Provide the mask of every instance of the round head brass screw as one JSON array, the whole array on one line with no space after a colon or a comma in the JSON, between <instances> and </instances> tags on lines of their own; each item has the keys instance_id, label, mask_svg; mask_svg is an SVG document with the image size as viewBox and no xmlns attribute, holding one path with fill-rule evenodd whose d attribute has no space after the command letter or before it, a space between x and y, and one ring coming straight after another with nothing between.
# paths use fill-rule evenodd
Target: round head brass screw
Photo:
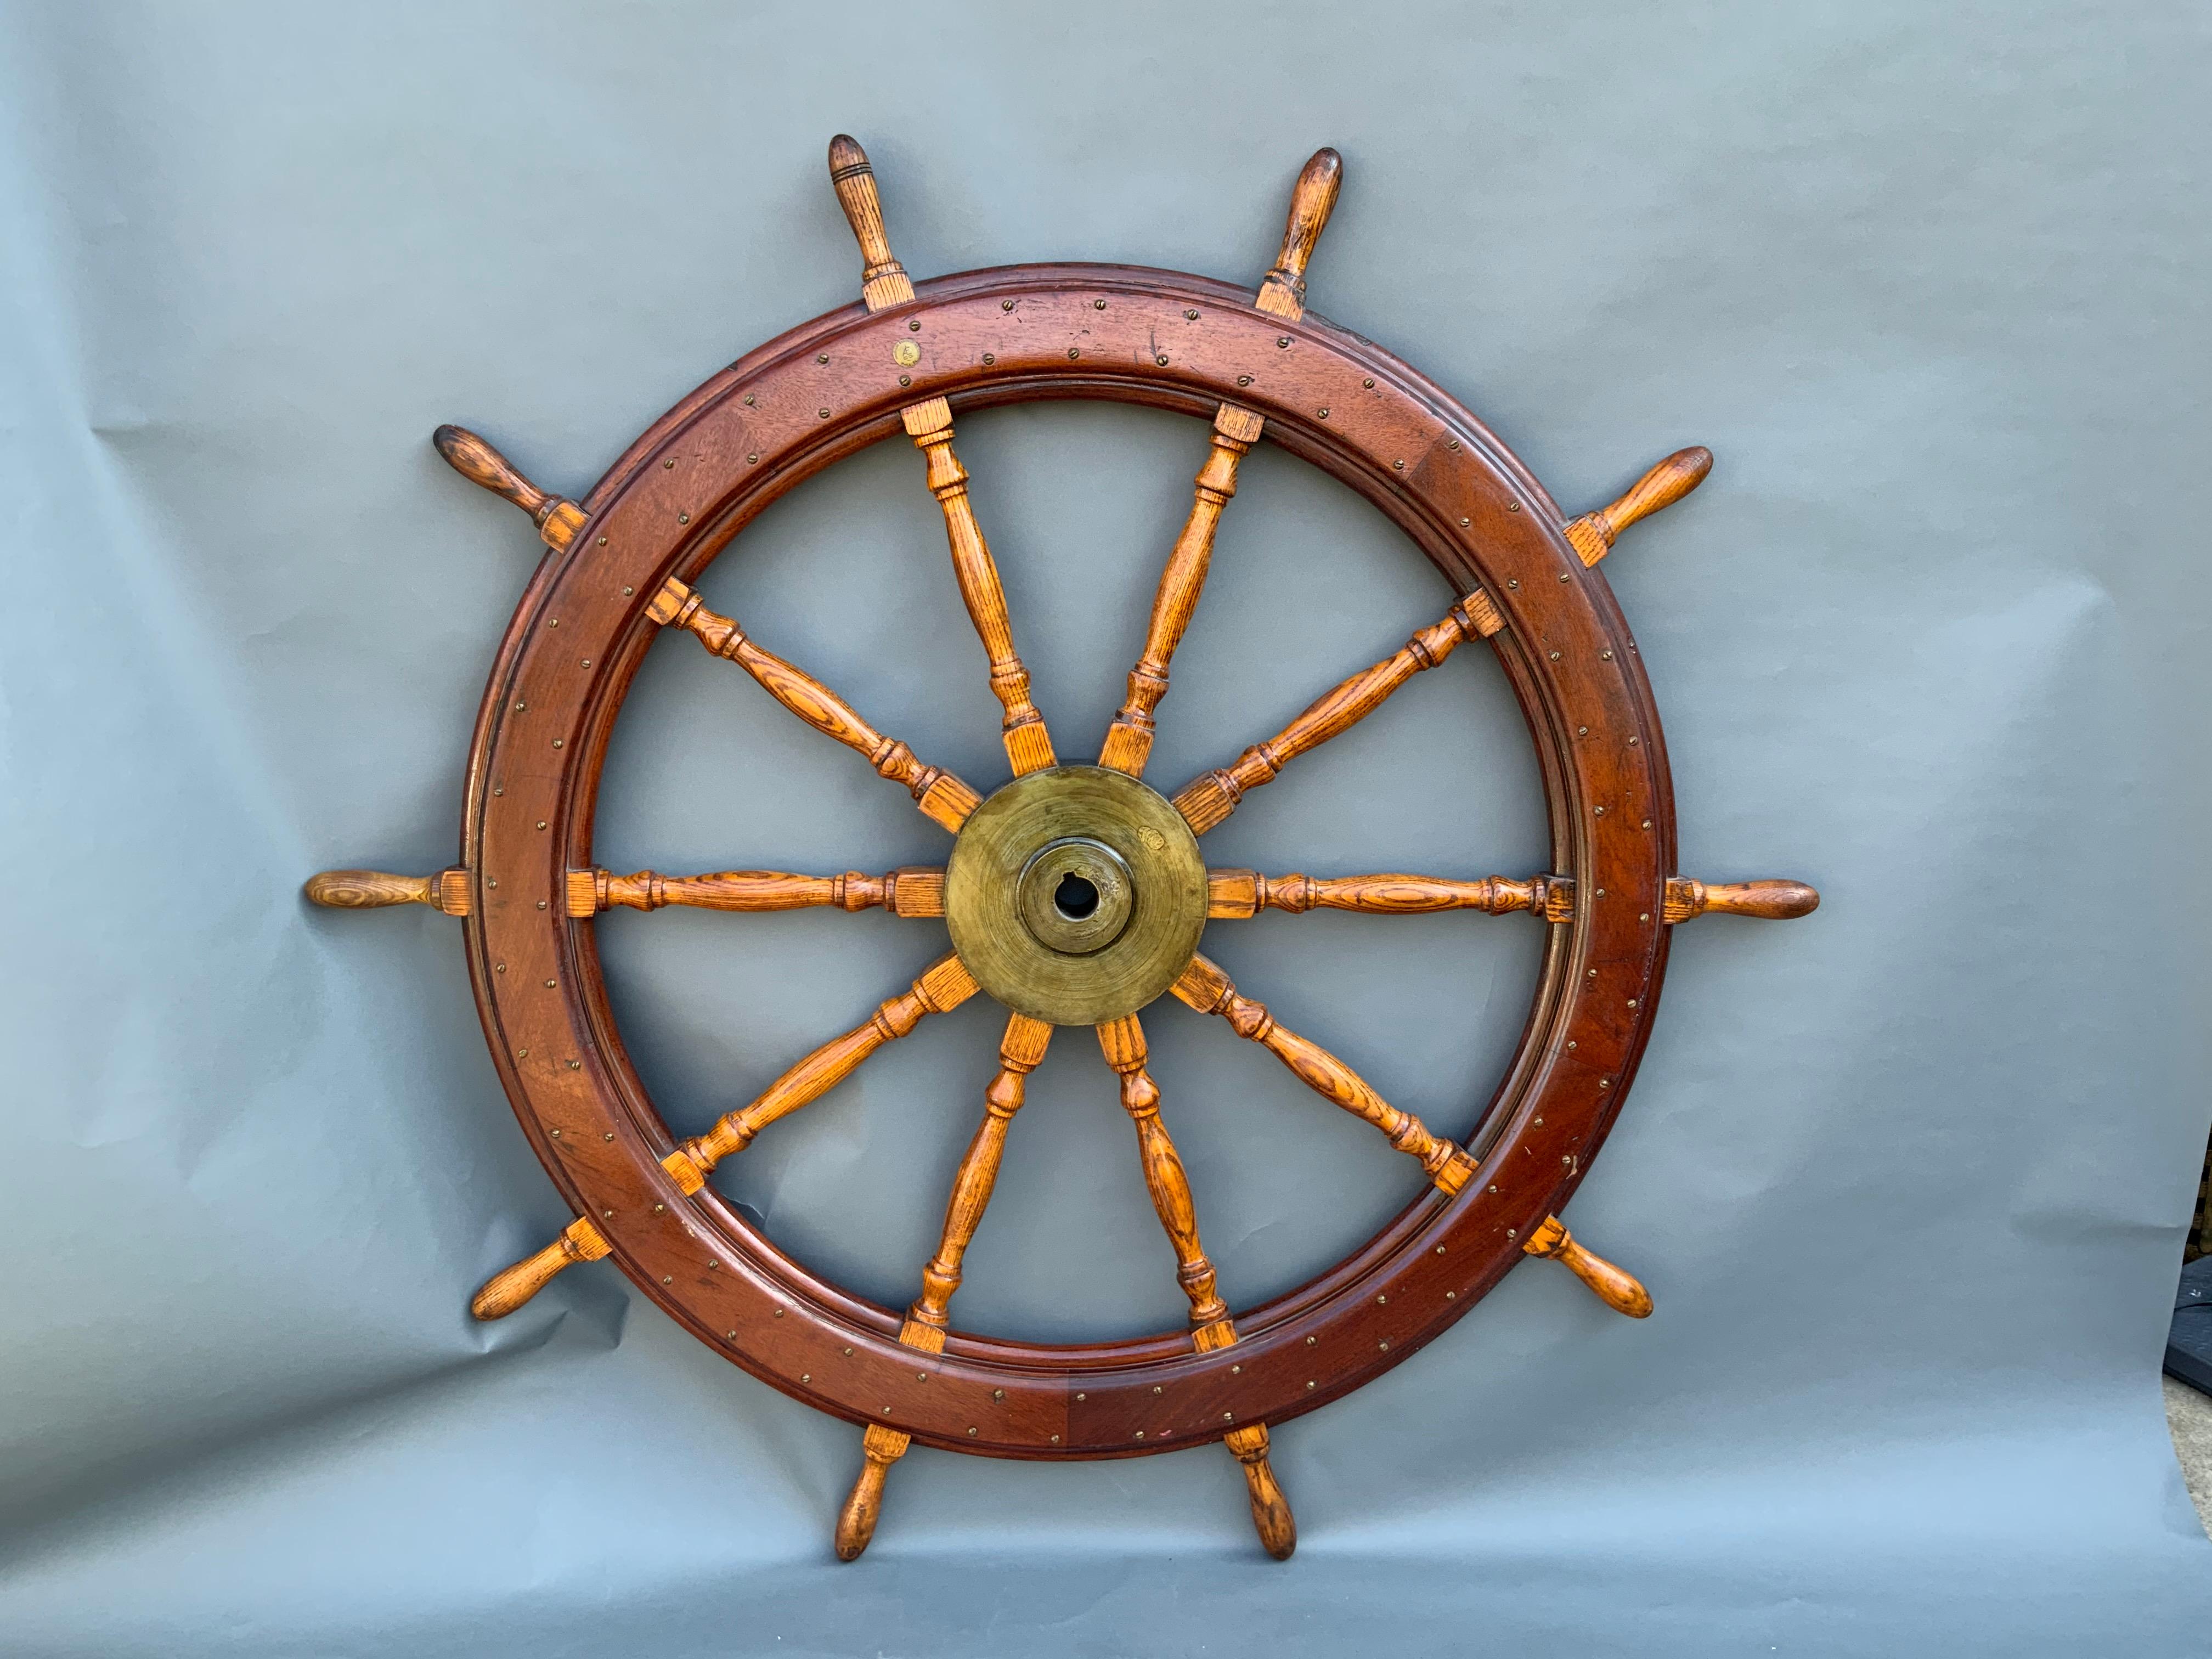
<instances>
[{"instance_id":1,"label":"round head brass screw","mask_svg":"<svg viewBox=\"0 0 2212 1659\"><path fill-rule=\"evenodd\" d=\"M825 354L817 354L816 360L818 364L825 365L829 363L830 358Z\"/></svg>"},{"instance_id":2,"label":"round head brass screw","mask_svg":"<svg viewBox=\"0 0 2212 1659\"><path fill-rule=\"evenodd\" d=\"M918 319L908 320L907 326L910 331L919 331L921 327L921 322Z\"/></svg>"},{"instance_id":3,"label":"round head brass screw","mask_svg":"<svg viewBox=\"0 0 2212 1659\"><path fill-rule=\"evenodd\" d=\"M1168 366L1169 361L1168 357L1163 354L1156 356L1155 362L1157 366L1163 367Z\"/></svg>"},{"instance_id":4,"label":"round head brass screw","mask_svg":"<svg viewBox=\"0 0 2212 1659\"><path fill-rule=\"evenodd\" d=\"M1279 337L1278 343L1279 348L1286 349L1292 343L1290 336Z\"/></svg>"},{"instance_id":5,"label":"round head brass screw","mask_svg":"<svg viewBox=\"0 0 2212 1659\"><path fill-rule=\"evenodd\" d=\"M911 376L902 374L899 377L899 384L902 386L909 386L911 383Z\"/></svg>"},{"instance_id":6,"label":"round head brass screw","mask_svg":"<svg viewBox=\"0 0 2212 1659\"><path fill-rule=\"evenodd\" d=\"M1000 1389L994 1389L993 1392L993 1397L994 1401L1003 1401L1005 1397L1004 1390Z\"/></svg>"},{"instance_id":7,"label":"round head brass screw","mask_svg":"<svg viewBox=\"0 0 2212 1659\"><path fill-rule=\"evenodd\" d=\"M1014 309L1015 302L1012 299L1006 299L1001 301L1002 311L1010 313Z\"/></svg>"},{"instance_id":8,"label":"round head brass screw","mask_svg":"<svg viewBox=\"0 0 2212 1659\"><path fill-rule=\"evenodd\" d=\"M665 470L672 470L675 465L674 459L666 459L663 463ZM827 362L827 357L817 359L817 361Z\"/></svg>"},{"instance_id":9,"label":"round head brass screw","mask_svg":"<svg viewBox=\"0 0 2212 1659\"><path fill-rule=\"evenodd\" d=\"M1071 348L1067 350L1067 356L1072 360L1079 359L1080 356L1079 348Z\"/></svg>"},{"instance_id":10,"label":"round head brass screw","mask_svg":"<svg viewBox=\"0 0 2212 1659\"><path fill-rule=\"evenodd\" d=\"M1363 386L1368 389L1372 389L1376 384L1375 380L1371 377L1364 379Z\"/></svg>"},{"instance_id":11,"label":"round head brass screw","mask_svg":"<svg viewBox=\"0 0 2212 1659\"><path fill-rule=\"evenodd\" d=\"M1188 320L1196 320L1200 313L1195 308L1187 308L1183 313Z\"/></svg>"},{"instance_id":12,"label":"round head brass screw","mask_svg":"<svg viewBox=\"0 0 2212 1659\"><path fill-rule=\"evenodd\" d=\"M994 353L984 353L981 358L982 364L987 367L994 365L996 360Z\"/></svg>"},{"instance_id":13,"label":"round head brass screw","mask_svg":"<svg viewBox=\"0 0 2212 1659\"><path fill-rule=\"evenodd\" d=\"M688 525L690 521L690 514L686 513L679 513L678 518L679 525Z\"/></svg>"},{"instance_id":14,"label":"round head brass screw","mask_svg":"<svg viewBox=\"0 0 2212 1659\"><path fill-rule=\"evenodd\" d=\"M1107 308L1107 301L1103 297L1093 301L1094 308L1102 311Z\"/></svg>"},{"instance_id":15,"label":"round head brass screw","mask_svg":"<svg viewBox=\"0 0 2212 1659\"><path fill-rule=\"evenodd\" d=\"M1238 376L1237 384L1241 387L1246 387L1250 386L1252 382L1252 377L1247 374Z\"/></svg>"},{"instance_id":16,"label":"round head brass screw","mask_svg":"<svg viewBox=\"0 0 2212 1659\"><path fill-rule=\"evenodd\" d=\"M757 453L748 453L747 459L749 465L757 465L760 457Z\"/></svg>"},{"instance_id":17,"label":"round head brass screw","mask_svg":"<svg viewBox=\"0 0 2212 1659\"><path fill-rule=\"evenodd\" d=\"M801 1378L802 1383L811 1383L811 1373L803 1373Z\"/></svg>"},{"instance_id":18,"label":"round head brass screw","mask_svg":"<svg viewBox=\"0 0 2212 1659\"><path fill-rule=\"evenodd\" d=\"M672 1275L663 1275L661 1281L665 1285L672 1284Z\"/></svg>"}]
</instances>

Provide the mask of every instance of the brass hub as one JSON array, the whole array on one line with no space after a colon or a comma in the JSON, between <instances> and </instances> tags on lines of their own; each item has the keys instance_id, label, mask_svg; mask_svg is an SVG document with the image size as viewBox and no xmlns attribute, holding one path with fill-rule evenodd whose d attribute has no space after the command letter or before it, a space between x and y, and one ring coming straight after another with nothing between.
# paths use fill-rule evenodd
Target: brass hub
<instances>
[{"instance_id":1,"label":"brass hub","mask_svg":"<svg viewBox=\"0 0 2212 1659\"><path fill-rule=\"evenodd\" d=\"M1111 769L1074 764L1029 773L1000 789L969 817L957 836L947 866L945 914L954 948L984 991L1011 1009L1057 1024L1094 1024L1133 1012L1163 994L1194 957L1207 915L1206 870L1194 836L1170 802L1137 780Z\"/></svg>"}]
</instances>

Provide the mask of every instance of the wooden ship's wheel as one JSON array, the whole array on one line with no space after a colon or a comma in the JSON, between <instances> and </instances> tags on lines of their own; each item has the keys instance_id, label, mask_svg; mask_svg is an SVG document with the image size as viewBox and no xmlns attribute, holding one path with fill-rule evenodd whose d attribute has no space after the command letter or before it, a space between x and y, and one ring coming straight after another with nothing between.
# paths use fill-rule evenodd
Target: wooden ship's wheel
<instances>
[{"instance_id":1,"label":"wooden ship's wheel","mask_svg":"<svg viewBox=\"0 0 2212 1659\"><path fill-rule=\"evenodd\" d=\"M867 158L843 136L830 145L830 179L863 252L862 298L760 347L681 400L578 501L539 490L475 434L447 425L434 441L457 470L529 513L548 549L501 642L469 753L460 863L426 878L335 870L307 883L311 900L346 908L418 902L462 919L476 998L494 1059L526 1133L577 1218L542 1250L493 1277L471 1305L487 1321L513 1312L568 1265L607 1257L691 1334L771 1386L863 1427L861 1473L835 1526L837 1554L857 1558L875 1530L887 1471L911 1445L1028 1460L1121 1457L1223 1441L1243 1468L1261 1540L1279 1559L1292 1553L1296 1527L1268 1462L1269 1427L1359 1388L1437 1337L1527 1255L1555 1258L1626 1316L1651 1312L1644 1287L1578 1243L1559 1218L1621 1108L1656 1013L1671 926L1709 912L1776 918L1806 915L1819 896L1795 881L1710 884L1676 874L1674 822L1661 726L1635 644L1597 566L1623 529L1697 487L1712 462L1702 447L1669 455L1610 507L1565 520L1528 470L1464 406L1395 356L1306 313L1303 275L1339 191L1340 159L1323 149L1297 178L1279 258L1255 293L1197 276L1100 264L1012 266L914 283L890 252ZM804 477L897 431L919 447L947 529L954 574L987 655L1012 778L988 794L884 734L835 692L704 606L690 584L749 521ZM1139 403L1206 418L1212 429L1188 521L1164 562L1143 646L1094 760L1064 760L1039 713L952 441L955 410L1070 397ZM1398 652L1336 684L1280 732L1164 795L1143 781L1156 719L1243 457L1262 435L1358 490L1422 549L1455 596ZM855 750L953 837L945 865L865 874L610 872L591 857L595 798L610 729L644 653L666 631L688 632L811 726ZM672 1135L634 1073L609 1011L591 921L608 908L875 907L946 927L951 948L909 985L694 1139ZM1266 874L1206 865L1199 840L1297 757L1352 727L1415 675L1477 638L1494 650L1528 719L1548 802L1552 870L1527 875ZM1490 1101L1447 1138L1385 1099L1327 1048L1285 1028L1198 949L1208 924L1320 907L1386 916L1456 910L1531 914L1549 938L1522 1042ZM902 1315L820 1279L775 1248L708 1180L778 1120L824 1095L878 1049L981 991L1008 1010L998 1064L915 1302ZM1148 1061L1142 1011L1164 994L1214 1015L1420 1164L1431 1184L1359 1250L1286 1296L1234 1314L1218 1285ZM1134 1127L1137 1157L1190 1304L1187 1331L1047 1346L954 1329L948 1311L1030 1072L1060 1025L1091 1026Z\"/></svg>"}]
</instances>

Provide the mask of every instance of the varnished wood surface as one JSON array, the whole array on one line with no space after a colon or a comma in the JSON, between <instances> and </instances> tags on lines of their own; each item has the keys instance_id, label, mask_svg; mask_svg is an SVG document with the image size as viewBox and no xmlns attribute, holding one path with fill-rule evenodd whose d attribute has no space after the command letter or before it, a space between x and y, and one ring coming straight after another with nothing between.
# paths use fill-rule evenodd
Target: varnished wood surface
<instances>
[{"instance_id":1,"label":"varnished wood surface","mask_svg":"<svg viewBox=\"0 0 2212 1659\"><path fill-rule=\"evenodd\" d=\"M1052 766L1056 760L1051 739L1031 696L1029 672L1014 648L1011 621L998 568L975 515L968 489L969 476L952 450L952 414L945 398L921 399L901 410L904 428L925 456L927 484L941 506L957 586L988 659L991 689L1005 709L1001 736L1016 775ZM841 134L830 143L829 161L833 187L863 254L863 301L872 313L911 301L915 295L910 280L891 252L873 170L859 143ZM907 360L895 349L894 361Z\"/></svg>"},{"instance_id":2,"label":"varnished wood surface","mask_svg":"<svg viewBox=\"0 0 2212 1659\"><path fill-rule=\"evenodd\" d=\"M1647 1016L1616 1017L1630 998L1649 1008L1664 944L1656 886L1673 856L1662 753L1627 636L1604 589L1553 581L1560 558L1581 568L1541 489L1448 396L1394 360L1308 317L1293 325L1252 317L1249 295L1195 279L1089 268L1039 268L918 284L927 347L910 389L890 390L883 364L907 313L832 316L773 343L683 403L584 500L611 542L586 563L548 561L511 630L479 729L465 862L506 866L492 905L469 926L495 1052L556 1182L620 1212L613 1245L627 1272L689 1326L775 1386L861 1422L889 1405L898 1431L955 1449L1023 1457L1126 1455L1222 1434L1222 1411L1263 1422L1310 1410L1418 1349L1502 1273L1507 1230L1531 1228L1562 1203L1605 1125L1638 1048ZM568 868L589 868L588 812L605 734L643 642L629 629L661 571L686 580L768 501L827 462L900 425L899 412L924 393L958 409L1039 396L1109 396L1195 412L1233 399L1267 419L1269 439L1360 489L1467 592L1480 586L1507 626L1492 642L1531 720L1554 814L1554 865L1608 892L1559 929L1527 1046L1475 1145L1498 1179L1413 1209L1338 1269L1237 1319L1234 1348L1194 1352L1188 1334L1045 1349L954 1331L922 1385L893 1358L902 1322L748 1241L744 1222L708 1189L664 1218L645 1200L677 1187L658 1164L657 1128L602 1009L588 929L544 934L520 867L550 848L555 896ZM1136 365L1146 331L1183 326L1184 309L1199 311L1210 359ZM572 1072L569 1044L534 1011L574 999L592 1036ZM509 740L507 708L531 702L529 765ZM550 773L542 764L548 725L571 738ZM1079 365L1050 338L1091 331ZM1018 306L1024 334L1005 335L1001 295ZM1601 969L1589 984L1563 971L1585 959ZM538 973L561 976L562 992L538 996ZM521 971L493 981L494 953ZM1335 418L1317 423L1312 406L1333 399ZM1239 344L1237 313L1261 325ZM723 1271L702 1272L702 1251L718 1254ZM604 665L579 681L577 656ZM814 419L825 386L833 417ZM1279 356L1271 328L1294 338Z\"/></svg>"},{"instance_id":3,"label":"varnished wood surface","mask_svg":"<svg viewBox=\"0 0 2212 1659\"><path fill-rule=\"evenodd\" d=\"M1503 623L1485 595L1480 590L1462 597L1440 621L1419 631L1401 649L1327 691L1273 738L1249 748L1228 768L1201 774L1176 794L1174 803L1197 833L1202 835L1228 817L1248 792L1273 780L1289 762L1339 735L1368 716L1415 674L1443 662L1463 641L1496 633Z\"/></svg>"},{"instance_id":4,"label":"varnished wood surface","mask_svg":"<svg viewBox=\"0 0 2212 1659\"><path fill-rule=\"evenodd\" d=\"M863 755L880 775L907 787L923 812L947 830L957 831L981 799L975 791L951 773L921 763L904 743L887 738L871 726L842 698L784 659L755 645L733 620L708 610L688 585L671 577L659 589L647 612L653 622L692 632L712 654L736 662L789 711L817 730Z\"/></svg>"},{"instance_id":5,"label":"varnished wood surface","mask_svg":"<svg viewBox=\"0 0 2212 1659\"><path fill-rule=\"evenodd\" d=\"M1523 1245L1528 1255L1558 1260L1610 1307L1626 1316L1639 1319L1650 1316L1655 1306L1647 1289L1634 1276L1581 1245L1556 1216L1548 1218Z\"/></svg>"},{"instance_id":6,"label":"varnished wood surface","mask_svg":"<svg viewBox=\"0 0 2212 1659\"><path fill-rule=\"evenodd\" d=\"M1415 915L1470 908L1493 915L1544 910L1551 879L1541 875L1524 881L1494 875L1463 881L1401 872L1318 878L1300 873L1270 878L1246 869L1218 867L1208 870L1210 919L1244 919L1268 908L1295 914L1318 908L1333 908L1375 915Z\"/></svg>"},{"instance_id":7,"label":"varnished wood surface","mask_svg":"<svg viewBox=\"0 0 2212 1659\"><path fill-rule=\"evenodd\" d=\"M1169 688L1170 661L1192 618L1210 568L1212 546L1223 509L1235 493L1238 463L1262 432L1262 417L1239 404L1224 402L1216 410L1208 455L1195 479L1194 503L1159 578L1142 653L1128 677L1127 699L1109 726L1099 756L1099 765L1141 776L1156 733L1155 710ZM1322 149L1309 161L1294 185L1282 246L1254 301L1257 309L1295 321L1304 316L1305 268L1334 205L1341 181L1341 159L1333 149Z\"/></svg>"},{"instance_id":8,"label":"varnished wood surface","mask_svg":"<svg viewBox=\"0 0 2212 1659\"><path fill-rule=\"evenodd\" d=\"M1433 1134L1417 1115L1389 1104L1354 1070L1329 1051L1281 1025L1264 1005L1243 996L1218 966L1200 954L1172 988L1174 996L1198 1012L1221 1016L1237 1034L1267 1048L1309 1088L1380 1131L1394 1148L1415 1158L1439 1190L1448 1195L1457 1194L1474 1172L1474 1161L1452 1140Z\"/></svg>"},{"instance_id":9,"label":"varnished wood surface","mask_svg":"<svg viewBox=\"0 0 2212 1659\"><path fill-rule=\"evenodd\" d=\"M343 908L379 908L404 903L421 903L456 917L469 915L471 905L469 873L465 869L450 868L428 876L411 877L368 870L336 870L319 872L304 884L304 896L319 906Z\"/></svg>"},{"instance_id":10,"label":"varnished wood surface","mask_svg":"<svg viewBox=\"0 0 2212 1659\"><path fill-rule=\"evenodd\" d=\"M1623 496L1604 507L1571 520L1564 528L1567 538L1586 566L1593 566L1604 557L1621 532L1646 516L1674 504L1698 486L1711 472L1714 459L1711 451L1699 446L1677 451L1647 471Z\"/></svg>"},{"instance_id":11,"label":"varnished wood surface","mask_svg":"<svg viewBox=\"0 0 2212 1659\"><path fill-rule=\"evenodd\" d=\"M1807 884L1788 879L1763 879L1735 884L1706 883L1688 878L1669 878L1664 897L1664 921L1674 923L1711 914L1737 915L1767 920L1795 919L1812 913L1820 904L1820 893Z\"/></svg>"},{"instance_id":12,"label":"varnished wood surface","mask_svg":"<svg viewBox=\"0 0 2212 1659\"><path fill-rule=\"evenodd\" d=\"M556 551L565 551L585 521L584 511L574 503L539 489L489 442L464 427L441 424L433 434L434 446L450 465L470 481L511 502L530 515L543 540Z\"/></svg>"},{"instance_id":13,"label":"varnished wood surface","mask_svg":"<svg viewBox=\"0 0 2212 1659\"><path fill-rule=\"evenodd\" d=\"M902 917L941 917L944 913L944 869L940 866L904 866L878 877L852 871L830 876L812 876L772 871L732 871L677 878L647 870L620 876L605 869L570 870L566 883L566 911L573 918L589 917L617 906L650 911L671 905L751 913L829 906L853 912L878 906Z\"/></svg>"}]
</instances>

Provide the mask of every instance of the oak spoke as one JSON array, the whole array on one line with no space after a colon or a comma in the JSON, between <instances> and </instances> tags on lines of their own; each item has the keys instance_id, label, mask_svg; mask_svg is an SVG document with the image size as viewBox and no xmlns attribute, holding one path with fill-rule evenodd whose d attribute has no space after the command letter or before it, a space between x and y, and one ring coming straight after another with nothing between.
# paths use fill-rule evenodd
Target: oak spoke
<instances>
[{"instance_id":1,"label":"oak spoke","mask_svg":"<svg viewBox=\"0 0 2212 1659\"><path fill-rule=\"evenodd\" d=\"M1174 803L1197 834L1203 834L1228 817L1248 791L1272 781L1285 765L1364 720L1416 673L1442 663L1462 641L1497 633L1504 622L1486 594L1479 588L1462 597L1439 622L1417 633L1404 647L1325 693L1270 740L1247 749L1231 767L1202 774L1174 796Z\"/></svg>"},{"instance_id":2,"label":"oak spoke","mask_svg":"<svg viewBox=\"0 0 2212 1659\"><path fill-rule=\"evenodd\" d=\"M1107 1061L1121 1078L1121 1098L1136 1128L1145 1182L1177 1258L1179 1280L1190 1304L1194 1347L1201 1353L1229 1347L1237 1340L1232 1320L1217 1289L1215 1271L1202 1249L1187 1174L1158 1113L1159 1091L1147 1073L1148 1049L1141 1026L1133 1014L1101 1024L1096 1030ZM1225 1441L1244 1470L1253 1517L1265 1547L1277 1559L1286 1559L1296 1547L1295 1521L1269 1465L1267 1425L1255 1423L1231 1431Z\"/></svg>"},{"instance_id":3,"label":"oak spoke","mask_svg":"<svg viewBox=\"0 0 2212 1659\"><path fill-rule=\"evenodd\" d=\"M1154 711L1168 690L1170 662L1194 611L1208 573L1216 531L1225 503L1234 495L1238 463L1261 433L1263 422L1258 413L1226 401L1218 406L1207 458L1196 477L1193 506L1159 578L1142 653L1128 676L1127 700L1109 726L1099 756L1099 765L1140 776L1147 763L1155 732ZM1334 149L1324 148L1310 160L1295 183L1281 252L1255 300L1255 308L1294 322L1304 317L1304 271L1334 204L1341 180L1341 160Z\"/></svg>"},{"instance_id":4,"label":"oak spoke","mask_svg":"<svg viewBox=\"0 0 2212 1659\"><path fill-rule=\"evenodd\" d=\"M686 1196L697 1193L720 1160L744 1149L766 1127L819 1097L847 1078L878 1048L910 1032L926 1014L950 1012L976 993L976 984L956 955L946 955L927 969L903 994L884 1001L867 1021L817 1048L780 1076L749 1105L723 1116L703 1135L685 1140L660 1160ZM473 1298L471 1310L480 1321L501 1318L523 1305L570 1262L598 1260L608 1254L608 1243L588 1217L580 1217L550 1246L493 1277Z\"/></svg>"},{"instance_id":5,"label":"oak spoke","mask_svg":"<svg viewBox=\"0 0 2212 1659\"><path fill-rule=\"evenodd\" d=\"M572 918L590 917L617 905L649 911L672 905L736 912L763 912L829 906L853 912L879 906L901 917L942 917L944 869L906 866L878 877L852 871L832 876L811 876L771 871L732 871L684 877L665 876L649 870L621 876L604 868L569 870L566 884L566 913Z\"/></svg>"},{"instance_id":6,"label":"oak spoke","mask_svg":"<svg viewBox=\"0 0 2212 1659\"><path fill-rule=\"evenodd\" d=\"M1266 1048L1310 1089L1382 1132L1393 1147L1416 1158L1437 1188L1448 1195L1460 1192L1475 1170L1474 1160L1454 1142L1433 1134L1416 1115L1388 1104L1357 1073L1328 1051L1280 1025L1264 1005L1241 996L1222 969L1200 954L1170 989L1178 999L1198 1012L1222 1016L1237 1034Z\"/></svg>"},{"instance_id":7,"label":"oak spoke","mask_svg":"<svg viewBox=\"0 0 2212 1659\"><path fill-rule=\"evenodd\" d=\"M1043 720L1031 698L1029 672L1015 649L1002 585L991 552L976 521L968 492L969 476L952 451L952 415L945 398L935 397L902 410L903 428L925 457L927 485L941 506L957 582L989 661L991 689L1005 709L1001 737L1017 775L1055 764L1055 756ZM846 135L833 138L828 152L833 186L864 256L863 298L871 313L914 301L913 284L889 246L872 170L860 145Z\"/></svg>"},{"instance_id":8,"label":"oak spoke","mask_svg":"<svg viewBox=\"0 0 2212 1659\"><path fill-rule=\"evenodd\" d=\"M1321 908L1378 915L1418 915L1469 908L1496 915L1528 910L1547 915L1554 891L1563 887L1571 892L1571 881L1543 874L1522 881L1495 875L1464 881L1405 873L1366 874L1336 878L1314 878L1300 873L1270 878L1248 869L1219 867L1208 870L1210 919L1246 919L1268 908L1297 914Z\"/></svg>"},{"instance_id":9,"label":"oak spoke","mask_svg":"<svg viewBox=\"0 0 2212 1659\"><path fill-rule=\"evenodd\" d=\"M943 1352L948 1320L947 1304L961 1282L963 1254L972 1241L994 1188L1009 1122L1024 1102L1025 1079L1045 1054L1054 1029L1048 1024L1012 1012L1000 1047L1000 1069L986 1092L986 1111L955 1176L939 1247L923 1272L923 1289L901 1327L900 1343L933 1355ZM835 1535L836 1552L841 1559L851 1561L866 1550L876 1527L887 1469L908 1450L910 1436L884 1425L870 1425L864 1434L864 1466L841 1512Z\"/></svg>"},{"instance_id":10,"label":"oak spoke","mask_svg":"<svg viewBox=\"0 0 2212 1659\"><path fill-rule=\"evenodd\" d=\"M866 757L879 775L907 787L925 815L956 833L981 799L974 789L949 771L921 764L905 744L883 736L828 687L750 641L735 621L705 608L699 596L684 582L671 577L648 605L647 615L656 623L691 631L712 653L738 663L784 707L810 726Z\"/></svg>"}]
</instances>

